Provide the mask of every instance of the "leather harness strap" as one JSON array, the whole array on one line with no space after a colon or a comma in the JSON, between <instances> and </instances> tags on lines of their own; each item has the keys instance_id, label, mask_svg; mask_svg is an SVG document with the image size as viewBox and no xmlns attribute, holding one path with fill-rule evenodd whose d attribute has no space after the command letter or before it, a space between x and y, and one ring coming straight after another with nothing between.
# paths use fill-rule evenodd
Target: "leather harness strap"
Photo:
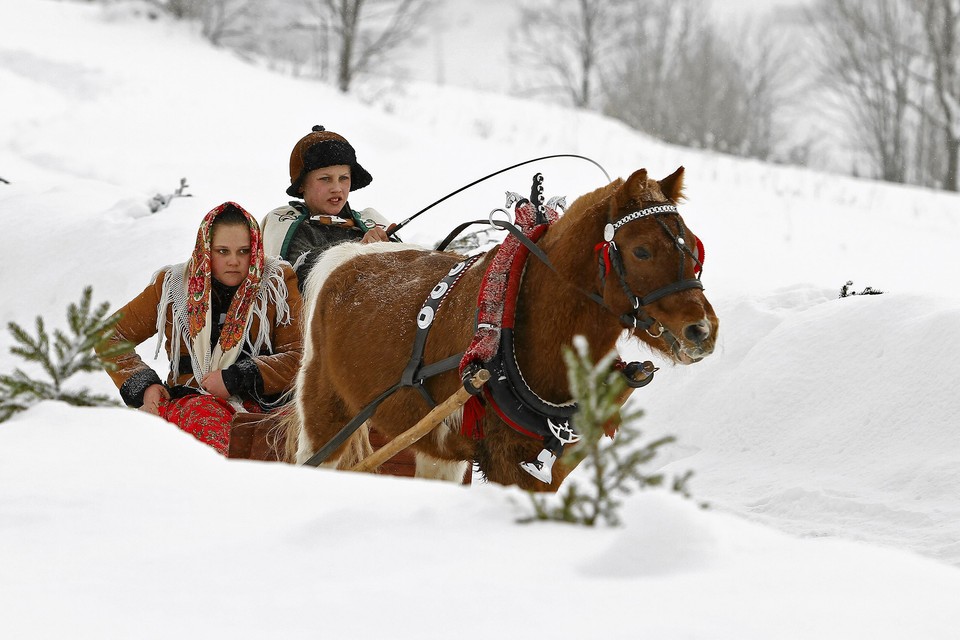
<instances>
[{"instance_id":1,"label":"leather harness strap","mask_svg":"<svg viewBox=\"0 0 960 640\"><path fill-rule=\"evenodd\" d=\"M399 381L378 396L350 421L327 443L303 464L310 466L318 466L327 460L366 420L370 418L382 402L401 388L410 387L416 388L430 407L435 407L436 403L423 384L424 380L457 367L463 354L458 354L428 365L423 366L423 355L426 342L435 314L443 300L459 280L481 256L477 255L457 263L435 287L428 296L417 318L417 330L411 357Z\"/></svg>"}]
</instances>

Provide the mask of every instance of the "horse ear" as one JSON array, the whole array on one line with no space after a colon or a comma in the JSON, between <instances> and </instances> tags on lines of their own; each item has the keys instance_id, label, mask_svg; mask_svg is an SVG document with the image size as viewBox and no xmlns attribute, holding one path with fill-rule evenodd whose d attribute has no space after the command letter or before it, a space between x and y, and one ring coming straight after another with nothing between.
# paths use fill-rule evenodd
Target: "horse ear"
<instances>
[{"instance_id":1,"label":"horse ear","mask_svg":"<svg viewBox=\"0 0 960 640\"><path fill-rule=\"evenodd\" d=\"M675 203L679 202L684 198L683 189L684 166L680 166L674 173L658 182L662 192L669 200Z\"/></svg>"},{"instance_id":2,"label":"horse ear","mask_svg":"<svg viewBox=\"0 0 960 640\"><path fill-rule=\"evenodd\" d=\"M639 169L633 173L617 191L617 201L621 210L640 204L643 200L642 196L647 189L648 174L646 169Z\"/></svg>"}]
</instances>

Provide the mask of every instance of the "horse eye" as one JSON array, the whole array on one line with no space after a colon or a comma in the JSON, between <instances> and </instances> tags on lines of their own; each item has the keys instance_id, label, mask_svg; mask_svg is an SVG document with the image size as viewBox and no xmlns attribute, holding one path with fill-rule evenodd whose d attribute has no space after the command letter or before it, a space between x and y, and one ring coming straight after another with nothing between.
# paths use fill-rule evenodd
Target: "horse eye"
<instances>
[{"instance_id":1,"label":"horse eye","mask_svg":"<svg viewBox=\"0 0 960 640\"><path fill-rule=\"evenodd\" d=\"M646 248L641 246L634 249L633 254L636 258L642 260L647 260L652 256Z\"/></svg>"}]
</instances>

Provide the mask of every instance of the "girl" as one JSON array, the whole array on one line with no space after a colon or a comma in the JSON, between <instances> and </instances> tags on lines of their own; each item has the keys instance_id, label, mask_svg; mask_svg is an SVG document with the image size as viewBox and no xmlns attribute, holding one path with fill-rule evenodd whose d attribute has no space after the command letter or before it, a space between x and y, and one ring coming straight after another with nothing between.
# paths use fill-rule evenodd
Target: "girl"
<instances>
[{"instance_id":1,"label":"girl","mask_svg":"<svg viewBox=\"0 0 960 640\"><path fill-rule=\"evenodd\" d=\"M209 212L200 225L193 254L188 262L160 269L145 290L121 309L115 338L137 345L158 334L157 352L164 339L171 368L166 383L134 352L111 359L118 367L109 372L125 404L162 417L225 455L228 449L231 419L238 412L264 412L281 404L298 370L302 349L300 327L301 302L294 272L286 262L264 256L259 225L245 209L228 201Z\"/></svg>"}]
</instances>

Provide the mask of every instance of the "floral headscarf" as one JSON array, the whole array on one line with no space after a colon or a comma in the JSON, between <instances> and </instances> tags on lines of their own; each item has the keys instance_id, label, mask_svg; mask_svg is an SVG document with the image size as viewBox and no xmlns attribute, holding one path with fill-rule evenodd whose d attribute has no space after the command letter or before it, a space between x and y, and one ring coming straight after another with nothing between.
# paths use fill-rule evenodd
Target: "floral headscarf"
<instances>
[{"instance_id":1,"label":"floral headscarf","mask_svg":"<svg viewBox=\"0 0 960 640\"><path fill-rule=\"evenodd\" d=\"M264 266L264 255L259 224L248 212L235 202L225 202L206 214L198 231L195 247L186 271L188 277L187 296L187 307L191 340L205 329L211 294L211 279L212 275L211 246L214 220L227 209L234 208L241 212L247 221L250 233L251 258L248 274L235 293L218 340L224 353L242 341L251 306L258 293Z\"/></svg>"}]
</instances>

